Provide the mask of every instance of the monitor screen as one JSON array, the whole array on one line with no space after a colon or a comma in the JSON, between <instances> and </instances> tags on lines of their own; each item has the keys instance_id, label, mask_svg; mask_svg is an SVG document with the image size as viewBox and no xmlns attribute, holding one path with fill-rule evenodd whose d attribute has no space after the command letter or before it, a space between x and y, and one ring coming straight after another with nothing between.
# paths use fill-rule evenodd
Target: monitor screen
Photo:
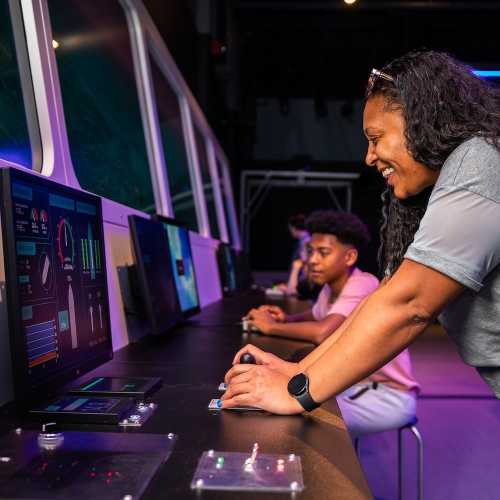
<instances>
[{"instance_id":1,"label":"monitor screen","mask_svg":"<svg viewBox=\"0 0 500 500\"><path fill-rule=\"evenodd\" d=\"M36 394L41 397L112 357L112 351L101 205L100 198L56 183L40 177L9 168L2 170L2 227L11 341L11 352L14 370L15 399L25 399Z\"/></svg>"},{"instance_id":2,"label":"monitor screen","mask_svg":"<svg viewBox=\"0 0 500 500\"><path fill-rule=\"evenodd\" d=\"M167 235L162 223L134 215L129 217L129 223L132 236L134 258L139 284L144 302L145 309L150 322L153 334L163 334L183 319L177 295L176 282L172 271L171 258Z\"/></svg>"},{"instance_id":3,"label":"monitor screen","mask_svg":"<svg viewBox=\"0 0 500 500\"><path fill-rule=\"evenodd\" d=\"M161 222L167 235L169 244L171 263L177 290L180 307L185 317L197 313L200 309L199 300L191 248L188 230L177 224L174 220L156 216L157 220Z\"/></svg>"},{"instance_id":4,"label":"monitor screen","mask_svg":"<svg viewBox=\"0 0 500 500\"><path fill-rule=\"evenodd\" d=\"M220 243L218 249L218 263L223 293L231 293L237 290L238 286L237 281L235 261L235 255L232 249L228 244Z\"/></svg>"}]
</instances>

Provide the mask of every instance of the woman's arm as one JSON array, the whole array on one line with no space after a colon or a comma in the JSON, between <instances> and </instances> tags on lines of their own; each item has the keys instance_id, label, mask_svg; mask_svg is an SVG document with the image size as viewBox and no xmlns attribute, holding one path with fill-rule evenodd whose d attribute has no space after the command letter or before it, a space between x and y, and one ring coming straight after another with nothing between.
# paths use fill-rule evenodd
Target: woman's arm
<instances>
[{"instance_id":1,"label":"woman's arm","mask_svg":"<svg viewBox=\"0 0 500 500\"><path fill-rule=\"evenodd\" d=\"M311 397L321 403L358 382L388 362L412 342L434 319L445 306L462 292L464 287L454 280L428 267L406 259L390 281L367 297L354 314L339 329L336 335L329 338L301 363L300 367L309 375ZM278 413L298 413L302 410L295 400L288 395L287 388L288 378L283 374L259 365L235 365L228 373L229 388L224 397L224 409L240 404L255 406Z\"/></svg>"},{"instance_id":2,"label":"woman's arm","mask_svg":"<svg viewBox=\"0 0 500 500\"><path fill-rule=\"evenodd\" d=\"M375 371L397 355L415 339L435 318L447 303L455 299L463 290L463 286L454 280L428 267L406 259L386 286L379 288L365 300L347 326L340 334L336 341L313 360L306 358L304 365L305 371L310 376L310 388L312 396L319 401L323 401L347 388Z\"/></svg>"}]
</instances>

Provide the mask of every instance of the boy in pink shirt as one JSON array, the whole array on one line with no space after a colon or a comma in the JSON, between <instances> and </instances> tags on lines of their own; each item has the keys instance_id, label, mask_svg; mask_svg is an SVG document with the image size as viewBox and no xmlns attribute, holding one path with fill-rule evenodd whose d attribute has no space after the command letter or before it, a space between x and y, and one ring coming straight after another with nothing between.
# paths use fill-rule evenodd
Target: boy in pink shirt
<instances>
[{"instance_id":1,"label":"boy in pink shirt","mask_svg":"<svg viewBox=\"0 0 500 500\"><path fill-rule=\"evenodd\" d=\"M312 308L300 314L288 315L279 307L266 305L248 312L249 323L263 334L304 340L319 344L332 335L362 300L379 286L377 278L369 273L363 272L356 267L359 252L369 241L368 230L358 217L350 213L330 211L313 212L306 222L306 228L311 236L307 247L310 276L315 283L323 286L317 300ZM408 351L404 350L400 355L363 381L337 396L337 400L352 437L368 433L396 428L410 421L415 414L417 393L419 388L411 373L411 364Z\"/></svg>"}]
</instances>

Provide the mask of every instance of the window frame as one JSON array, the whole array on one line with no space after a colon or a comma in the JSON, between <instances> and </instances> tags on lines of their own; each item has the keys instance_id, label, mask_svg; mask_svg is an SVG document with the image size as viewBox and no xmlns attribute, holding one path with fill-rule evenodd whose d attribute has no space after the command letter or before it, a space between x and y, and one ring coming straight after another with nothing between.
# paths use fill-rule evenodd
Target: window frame
<instances>
[{"instance_id":1,"label":"window frame","mask_svg":"<svg viewBox=\"0 0 500 500\"><path fill-rule=\"evenodd\" d=\"M204 115L183 78L146 8L140 0L117 0L123 9L129 32L135 80L141 115L156 211L161 215L169 217L174 216L161 136L149 58L154 56L154 62L178 97L185 145L199 234L211 238L207 210L193 129L195 122L204 137L216 207L217 218L221 240L227 240L230 230L234 247L238 248L240 240L235 216L233 192L227 169L228 162ZM47 0L8 0L19 6L25 37L27 71L32 75L27 87L33 91L33 104L30 111L25 103L26 119L34 119L38 127L40 139L40 166L32 165L32 169L58 182L81 189L72 161L55 52L52 45L53 35ZM122 215L114 207L123 206L131 213L143 213L137 209L103 196L103 213L107 221L123 224ZM230 220L226 220L222 196L224 196L228 205ZM217 162L221 163L223 174L221 178ZM16 41L16 53L19 57L19 50ZM0 164L10 164L6 161L0 160ZM23 98L26 93L23 85ZM219 188L222 182L223 191Z\"/></svg>"},{"instance_id":2,"label":"window frame","mask_svg":"<svg viewBox=\"0 0 500 500\"><path fill-rule=\"evenodd\" d=\"M35 99L35 83L31 73L29 54L28 31L23 19L23 14L20 0L8 0L7 4L8 16L7 22L11 25L12 39L16 61L18 75L21 89L23 110L28 135L31 157L30 165L25 165L1 158L0 165L20 167L39 173L42 169L42 162L43 156L41 128L39 121Z\"/></svg>"},{"instance_id":3,"label":"window frame","mask_svg":"<svg viewBox=\"0 0 500 500\"><path fill-rule=\"evenodd\" d=\"M232 245L236 250L241 250L242 248L237 216L234 200L234 194L228 165L230 165L222 149L214 147L214 154L216 163L219 165L222 172L222 176L220 180L221 183L224 188L223 195L226 203L229 216L229 221L227 221L227 228L231 235Z\"/></svg>"},{"instance_id":4,"label":"window frame","mask_svg":"<svg viewBox=\"0 0 500 500\"><path fill-rule=\"evenodd\" d=\"M190 118L189 106L185 97L182 92L182 82L175 73L176 66L166 47L158 43L153 33L147 31L148 64L149 78L152 95L155 95L150 63L152 59L165 80L177 97L179 107L188 167L188 174L195 207L198 231L202 235L207 236L206 227L207 215L204 211L204 201L203 193L200 194L197 185L199 181L197 169L197 163L192 148L191 134L192 124ZM151 109L154 113L154 135L153 139L161 152L161 162L158 166L164 172L165 180L164 184L167 188L165 195L167 201L163 210L160 214L169 217L175 217L172 199L172 193L169 186L168 177L168 166L165 159L160 126L156 95Z\"/></svg>"}]
</instances>

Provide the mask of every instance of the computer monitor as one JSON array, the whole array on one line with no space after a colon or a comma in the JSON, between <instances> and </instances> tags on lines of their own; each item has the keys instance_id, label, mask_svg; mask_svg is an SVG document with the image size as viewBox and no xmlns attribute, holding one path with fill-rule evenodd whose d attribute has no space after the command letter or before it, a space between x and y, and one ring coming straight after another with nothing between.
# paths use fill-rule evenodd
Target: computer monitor
<instances>
[{"instance_id":1,"label":"computer monitor","mask_svg":"<svg viewBox=\"0 0 500 500\"><path fill-rule=\"evenodd\" d=\"M223 294L227 295L236 291L238 287L235 262L235 255L233 250L227 243L220 243L217 250L217 258L221 283Z\"/></svg>"},{"instance_id":2,"label":"computer monitor","mask_svg":"<svg viewBox=\"0 0 500 500\"><path fill-rule=\"evenodd\" d=\"M6 167L1 173L2 187L1 215L9 322L15 398L26 403L48 396L59 387L112 358L112 349L101 202L99 197L61 185L37 175Z\"/></svg>"},{"instance_id":3,"label":"computer monitor","mask_svg":"<svg viewBox=\"0 0 500 500\"><path fill-rule=\"evenodd\" d=\"M177 294L181 310L185 318L197 313L200 311L200 306L194 266L189 234L188 230L180 225L173 219L155 215L155 220L160 221L167 235L169 245L172 269L177 290Z\"/></svg>"},{"instance_id":4,"label":"computer monitor","mask_svg":"<svg viewBox=\"0 0 500 500\"><path fill-rule=\"evenodd\" d=\"M167 235L162 223L131 214L129 218L129 224L132 237L135 267L144 305L151 327L152 333L156 335L164 333L183 320L183 316L177 294L177 289L172 268L169 244Z\"/></svg>"},{"instance_id":5,"label":"computer monitor","mask_svg":"<svg viewBox=\"0 0 500 500\"><path fill-rule=\"evenodd\" d=\"M235 255L236 271L238 287L239 290L247 290L251 288L254 282L250 266L248 254L242 250L238 250L240 251L235 251Z\"/></svg>"}]
</instances>

